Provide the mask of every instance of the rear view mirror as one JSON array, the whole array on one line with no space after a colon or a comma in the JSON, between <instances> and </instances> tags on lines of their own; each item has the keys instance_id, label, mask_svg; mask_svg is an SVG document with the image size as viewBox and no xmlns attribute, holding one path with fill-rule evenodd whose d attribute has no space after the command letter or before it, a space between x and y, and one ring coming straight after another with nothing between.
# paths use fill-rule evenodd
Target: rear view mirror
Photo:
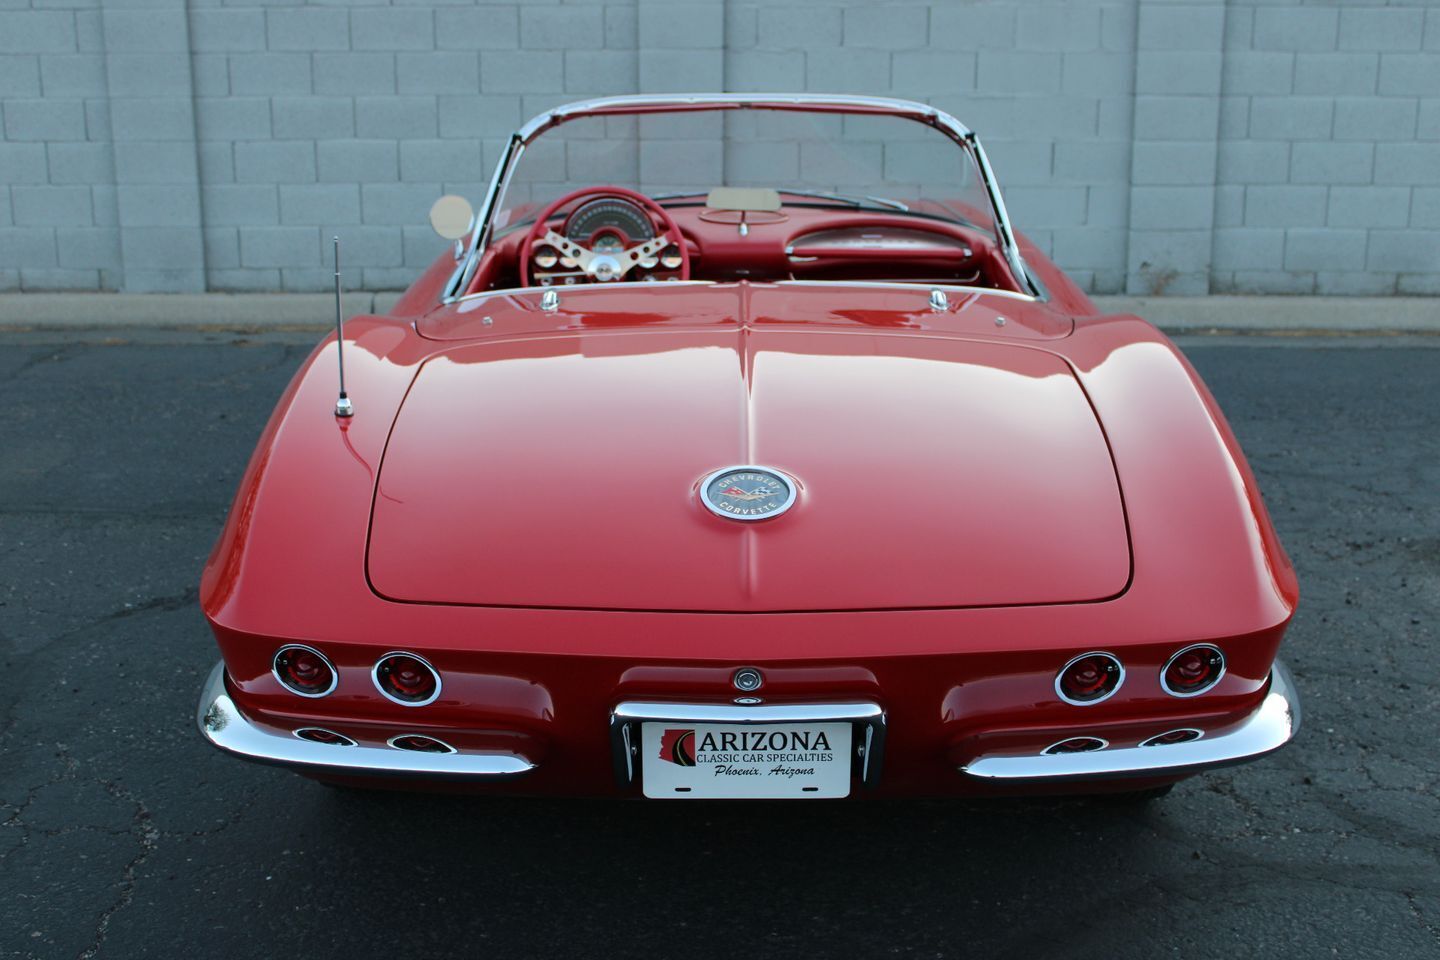
<instances>
[{"instance_id":1,"label":"rear view mirror","mask_svg":"<svg viewBox=\"0 0 1440 960\"><path fill-rule=\"evenodd\" d=\"M435 201L428 215L432 227L438 235L447 240L456 240L464 236L470 231L474 217L471 205L465 198L455 195L445 195Z\"/></svg>"}]
</instances>

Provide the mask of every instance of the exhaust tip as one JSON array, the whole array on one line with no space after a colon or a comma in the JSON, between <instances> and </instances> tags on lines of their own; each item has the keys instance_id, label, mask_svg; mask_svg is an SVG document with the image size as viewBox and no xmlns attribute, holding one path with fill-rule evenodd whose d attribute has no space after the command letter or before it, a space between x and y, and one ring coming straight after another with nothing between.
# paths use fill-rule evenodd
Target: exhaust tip
<instances>
[{"instance_id":1,"label":"exhaust tip","mask_svg":"<svg viewBox=\"0 0 1440 960\"><path fill-rule=\"evenodd\" d=\"M1151 737L1141 742L1140 746L1145 747L1170 745L1194 741L1200 739L1203 735L1203 731L1193 728L1179 728Z\"/></svg>"},{"instance_id":2,"label":"exhaust tip","mask_svg":"<svg viewBox=\"0 0 1440 960\"><path fill-rule=\"evenodd\" d=\"M452 754L458 752L455 748L439 739L423 735L413 734L395 736L388 741L388 745L396 749L425 753L438 754Z\"/></svg>"},{"instance_id":3,"label":"exhaust tip","mask_svg":"<svg viewBox=\"0 0 1440 960\"><path fill-rule=\"evenodd\" d=\"M344 746L356 746L356 741L342 734L327 729L316 727L306 727L292 731L297 738L311 742L329 745Z\"/></svg>"},{"instance_id":4,"label":"exhaust tip","mask_svg":"<svg viewBox=\"0 0 1440 960\"><path fill-rule=\"evenodd\" d=\"M1050 755L1089 752L1100 750L1108 746L1108 741L1095 737L1084 736L1070 738L1055 743L1043 750L1041 754Z\"/></svg>"}]
</instances>

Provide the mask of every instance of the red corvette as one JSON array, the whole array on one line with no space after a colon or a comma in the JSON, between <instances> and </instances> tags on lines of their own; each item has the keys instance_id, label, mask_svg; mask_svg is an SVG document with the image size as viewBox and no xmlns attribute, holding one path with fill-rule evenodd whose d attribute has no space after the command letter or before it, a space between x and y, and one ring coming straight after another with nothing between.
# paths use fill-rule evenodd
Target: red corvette
<instances>
[{"instance_id":1,"label":"red corvette","mask_svg":"<svg viewBox=\"0 0 1440 960\"><path fill-rule=\"evenodd\" d=\"M1234 436L1198 375L1165 336L1136 316L1100 316L1083 292L1012 228L981 144L958 121L924 104L874 98L722 95L614 98L560 107L525 124L507 144L478 215L456 197L437 202L431 223L454 243L385 316L358 317L319 345L285 392L257 447L202 580L202 605L223 655L201 693L200 732L219 749L329 781L362 785L455 783L487 791L689 799L1121 792L1148 798L1190 774L1259 757L1284 745L1299 727L1297 692L1276 653L1297 601L1297 581Z\"/></svg>"}]
</instances>

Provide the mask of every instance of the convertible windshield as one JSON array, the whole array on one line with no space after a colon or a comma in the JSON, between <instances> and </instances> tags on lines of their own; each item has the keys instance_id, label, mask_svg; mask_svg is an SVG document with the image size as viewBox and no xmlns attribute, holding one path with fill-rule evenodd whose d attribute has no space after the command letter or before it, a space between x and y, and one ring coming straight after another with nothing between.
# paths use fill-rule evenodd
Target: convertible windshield
<instances>
[{"instance_id":1,"label":"convertible windshield","mask_svg":"<svg viewBox=\"0 0 1440 960\"><path fill-rule=\"evenodd\" d=\"M532 220L547 203L584 186L615 185L643 193L667 206L704 206L715 187L757 188L777 191L784 206L816 206L873 210L960 223L994 234L990 205L970 151L940 130L909 117L876 113L754 107L746 109L689 109L628 114L581 115L551 127L526 146L515 165L493 221L497 235Z\"/></svg>"}]
</instances>

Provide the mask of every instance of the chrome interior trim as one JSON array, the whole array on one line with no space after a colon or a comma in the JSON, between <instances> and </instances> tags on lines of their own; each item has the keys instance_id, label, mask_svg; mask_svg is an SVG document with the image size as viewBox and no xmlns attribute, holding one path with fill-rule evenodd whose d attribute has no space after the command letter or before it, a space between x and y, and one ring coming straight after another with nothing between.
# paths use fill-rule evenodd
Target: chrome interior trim
<instances>
[{"instance_id":1,"label":"chrome interior trim","mask_svg":"<svg viewBox=\"0 0 1440 960\"><path fill-rule=\"evenodd\" d=\"M610 716L612 755L617 780L623 787L638 781L639 765L634 761L640 739L632 730L633 725L644 722L763 724L795 722L852 722L866 726L854 740L859 758L858 769L862 785L870 789L878 784L882 769L886 727L885 712L877 703L865 702L767 704L635 702L622 702L615 707Z\"/></svg>"},{"instance_id":2,"label":"chrome interior trim","mask_svg":"<svg viewBox=\"0 0 1440 960\"><path fill-rule=\"evenodd\" d=\"M680 286L713 285L718 281L694 279L696 280L638 281L624 281L605 283L590 283L571 285L534 286L488 290L466 295L450 302L468 302L494 296L530 294L564 290L577 292L584 291L645 288L651 289Z\"/></svg>"},{"instance_id":3,"label":"chrome interior trim","mask_svg":"<svg viewBox=\"0 0 1440 960\"><path fill-rule=\"evenodd\" d=\"M1279 749L1296 736L1302 722L1299 696L1287 668L1277 659L1272 666L1269 689L1259 707L1242 723L1230 732L1175 744L1117 748L1081 753L1042 755L1006 755L982 756L960 767L960 772L971 777L994 782L1047 782L1135 777L1157 777L1192 774L1206 769L1248 762Z\"/></svg>"},{"instance_id":4,"label":"chrome interior trim","mask_svg":"<svg viewBox=\"0 0 1440 960\"><path fill-rule=\"evenodd\" d=\"M841 286L904 290L917 290L936 289L948 292L955 292L1003 297L1028 302L1035 302L1037 298L1032 295L1001 289L960 285L937 284L921 282L849 280L817 280L788 279L765 282L787 285L810 286Z\"/></svg>"},{"instance_id":5,"label":"chrome interior trim","mask_svg":"<svg viewBox=\"0 0 1440 960\"><path fill-rule=\"evenodd\" d=\"M222 661L214 667L203 687L197 710L197 725L203 738L218 749L248 760L325 773L360 776L402 776L448 778L463 780L493 780L519 776L534 769L535 764L521 755L503 752L461 752L453 754L434 754L362 745L342 749L264 730L247 720L229 695Z\"/></svg>"}]
</instances>

